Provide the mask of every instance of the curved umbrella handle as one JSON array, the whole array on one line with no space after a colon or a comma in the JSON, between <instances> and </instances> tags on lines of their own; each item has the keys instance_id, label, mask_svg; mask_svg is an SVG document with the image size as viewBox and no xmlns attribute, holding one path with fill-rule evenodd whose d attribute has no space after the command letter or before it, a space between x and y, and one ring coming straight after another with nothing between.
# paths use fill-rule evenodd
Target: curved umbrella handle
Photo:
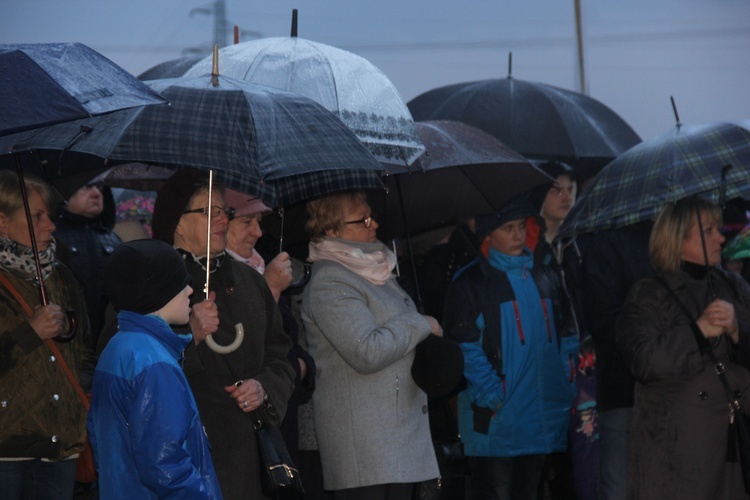
<instances>
[{"instance_id":1,"label":"curved umbrella handle","mask_svg":"<svg viewBox=\"0 0 750 500\"><path fill-rule=\"evenodd\" d=\"M311 263L305 261L304 266L304 275L299 281L291 283L284 292L291 294L297 294L301 292L303 288L307 285L311 277Z\"/></svg>"},{"instance_id":2,"label":"curved umbrella handle","mask_svg":"<svg viewBox=\"0 0 750 500\"><path fill-rule=\"evenodd\" d=\"M224 346L220 345L209 335L204 339L208 347L213 351L219 354L228 354L238 349L244 338L244 328L241 322L235 325L236 337L229 345Z\"/></svg>"},{"instance_id":3,"label":"curved umbrella handle","mask_svg":"<svg viewBox=\"0 0 750 500\"><path fill-rule=\"evenodd\" d=\"M67 332L63 335L62 333L58 335L53 338L54 341L60 343L66 343L70 341L75 337L77 326L77 318L75 312L69 309L66 313L68 320L68 324L69 326Z\"/></svg>"}]
</instances>

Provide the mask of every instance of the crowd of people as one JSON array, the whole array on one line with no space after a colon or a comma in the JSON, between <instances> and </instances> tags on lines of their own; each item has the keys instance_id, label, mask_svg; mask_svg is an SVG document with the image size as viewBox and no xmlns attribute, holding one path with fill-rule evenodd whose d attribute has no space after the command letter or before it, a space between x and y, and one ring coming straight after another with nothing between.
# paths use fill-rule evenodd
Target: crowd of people
<instances>
[{"instance_id":1,"label":"crowd of people","mask_svg":"<svg viewBox=\"0 0 750 500\"><path fill-rule=\"evenodd\" d=\"M728 409L727 394L736 398L736 409L750 407L750 284L722 266L722 212L719 206L693 196L665 206L656 220L565 240L557 233L576 200L577 178L571 166L554 161L538 164L554 181L507 203L495 213L475 214L419 258L416 275L397 278L398 255L378 238L378 220L362 191L337 192L306 203L311 276L298 301L290 299L294 259L286 252L265 256L260 253L261 221L272 210L252 196L209 183L206 172L186 168L173 175L158 192L151 222L153 237L123 242L113 230L112 194L107 188L88 186L57 190L29 175L22 185L14 172L0 172L0 482L2 498L74 498L77 459L90 442L99 476L86 493L101 498L150 498L265 499L254 423L280 427L310 499L359 500L567 499L748 498L739 461L730 459L738 444L727 430L735 415ZM430 398L411 375L417 346L433 336L449 339L464 356L463 381L445 396ZM454 435L464 446L460 472L445 469L435 443L441 421L432 417L444 410L458 421ZM300 444L300 431L309 424L314 430L315 454ZM419 280L424 300L410 296L407 280ZM80 388L92 397L89 411L77 395ZM27 190L31 226L24 210L21 188ZM719 362L727 379L716 376Z\"/></svg>"}]
</instances>

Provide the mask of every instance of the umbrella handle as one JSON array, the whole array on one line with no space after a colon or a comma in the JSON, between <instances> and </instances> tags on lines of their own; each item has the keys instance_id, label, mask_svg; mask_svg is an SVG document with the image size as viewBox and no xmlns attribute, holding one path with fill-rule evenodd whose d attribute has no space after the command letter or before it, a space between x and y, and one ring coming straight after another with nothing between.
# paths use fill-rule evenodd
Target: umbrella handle
<instances>
[{"instance_id":1,"label":"umbrella handle","mask_svg":"<svg viewBox=\"0 0 750 500\"><path fill-rule=\"evenodd\" d=\"M285 291L286 293L293 294L297 294L301 292L303 288L307 285L311 277L311 262L304 262L304 274L302 278L298 281L290 284Z\"/></svg>"},{"instance_id":2,"label":"umbrella handle","mask_svg":"<svg viewBox=\"0 0 750 500\"><path fill-rule=\"evenodd\" d=\"M228 354L238 349L244 338L244 328L242 323L237 323L235 326L236 337L229 345L223 346L219 344L209 335L204 339L208 347L213 351L219 354Z\"/></svg>"},{"instance_id":3,"label":"umbrella handle","mask_svg":"<svg viewBox=\"0 0 750 500\"><path fill-rule=\"evenodd\" d=\"M68 320L68 330L64 335L60 334L53 338L54 341L60 343L66 343L70 341L75 337L77 326L77 318L75 312L69 309L66 313Z\"/></svg>"}]
</instances>

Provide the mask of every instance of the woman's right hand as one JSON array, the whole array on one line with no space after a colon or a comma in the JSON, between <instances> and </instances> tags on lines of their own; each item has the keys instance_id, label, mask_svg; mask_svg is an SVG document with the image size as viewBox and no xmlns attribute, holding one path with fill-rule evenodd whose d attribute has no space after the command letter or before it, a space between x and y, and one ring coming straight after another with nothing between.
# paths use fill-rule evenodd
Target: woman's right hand
<instances>
[{"instance_id":1,"label":"woman's right hand","mask_svg":"<svg viewBox=\"0 0 750 500\"><path fill-rule=\"evenodd\" d=\"M45 306L37 306L28 322L40 338L44 340L53 338L62 333L64 324L64 316L61 307L54 304L50 304Z\"/></svg>"},{"instance_id":2,"label":"woman's right hand","mask_svg":"<svg viewBox=\"0 0 750 500\"><path fill-rule=\"evenodd\" d=\"M726 332L736 343L739 339L737 333L737 323L734 311L734 305L718 298L708 305L696 322L705 338L710 338L717 337Z\"/></svg>"},{"instance_id":3,"label":"woman's right hand","mask_svg":"<svg viewBox=\"0 0 750 500\"><path fill-rule=\"evenodd\" d=\"M434 317L426 315L422 316L427 320L430 325L432 334L441 337L443 336L443 330L438 321Z\"/></svg>"}]
</instances>

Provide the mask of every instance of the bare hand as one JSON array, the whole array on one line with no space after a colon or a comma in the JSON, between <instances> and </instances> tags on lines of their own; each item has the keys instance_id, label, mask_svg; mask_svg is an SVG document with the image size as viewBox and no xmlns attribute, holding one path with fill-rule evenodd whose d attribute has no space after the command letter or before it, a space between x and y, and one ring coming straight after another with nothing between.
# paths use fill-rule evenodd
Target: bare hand
<instances>
[{"instance_id":1,"label":"bare hand","mask_svg":"<svg viewBox=\"0 0 750 500\"><path fill-rule=\"evenodd\" d=\"M215 333L218 329L219 322L218 309L215 303L215 292L210 291L208 299L193 305L191 309L189 324L192 330L193 335L193 339L196 345L203 341L209 335Z\"/></svg>"},{"instance_id":2,"label":"bare hand","mask_svg":"<svg viewBox=\"0 0 750 500\"><path fill-rule=\"evenodd\" d=\"M37 306L28 322L40 338L44 340L53 338L60 334L63 330L64 324L64 316L60 307L54 304L50 304L45 306Z\"/></svg>"},{"instance_id":3,"label":"bare hand","mask_svg":"<svg viewBox=\"0 0 750 500\"><path fill-rule=\"evenodd\" d=\"M298 357L299 358L297 358L300 369L300 380L304 380L307 375L307 372L308 368L306 363L303 359Z\"/></svg>"},{"instance_id":4,"label":"bare hand","mask_svg":"<svg viewBox=\"0 0 750 500\"><path fill-rule=\"evenodd\" d=\"M427 315L422 316L427 320L430 325L432 334L441 337L443 336L443 329L435 318Z\"/></svg>"},{"instance_id":5,"label":"bare hand","mask_svg":"<svg viewBox=\"0 0 750 500\"><path fill-rule=\"evenodd\" d=\"M226 387L224 389L234 400L238 407L244 412L249 412L258 408L263 404L265 392L260 382L254 379L247 379Z\"/></svg>"},{"instance_id":6,"label":"bare hand","mask_svg":"<svg viewBox=\"0 0 750 500\"><path fill-rule=\"evenodd\" d=\"M277 303L281 293L289 287L292 282L292 265L288 252L281 252L267 265L264 272L264 276L271 291Z\"/></svg>"},{"instance_id":7,"label":"bare hand","mask_svg":"<svg viewBox=\"0 0 750 500\"><path fill-rule=\"evenodd\" d=\"M706 336L706 331L714 332L719 331L717 335L710 336L717 336L726 332L735 343L739 342L739 338L738 325L733 304L720 299L716 299L706 307L701 317L698 321L699 327L701 319L709 326L705 332L702 327L701 329Z\"/></svg>"}]
</instances>

